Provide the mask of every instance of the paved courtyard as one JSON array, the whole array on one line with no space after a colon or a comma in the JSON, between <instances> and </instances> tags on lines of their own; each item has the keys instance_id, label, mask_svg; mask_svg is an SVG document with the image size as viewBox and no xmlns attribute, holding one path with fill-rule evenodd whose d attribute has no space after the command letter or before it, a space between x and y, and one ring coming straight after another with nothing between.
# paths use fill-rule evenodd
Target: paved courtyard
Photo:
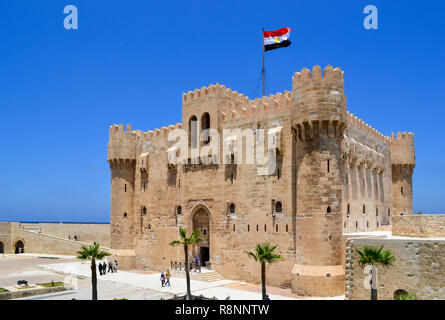
<instances>
[{"instance_id":1,"label":"paved courtyard","mask_svg":"<svg viewBox=\"0 0 445 320\"><path fill-rule=\"evenodd\" d=\"M31 300L69 300L73 299L86 300L91 299L91 292L90 267L88 263L78 261L74 257L64 256L51 256L25 254L21 255L6 255L3 259L0 255L0 287L10 286L16 284L18 280L26 280L30 283L40 283L53 281L69 281L75 285L75 290L25 298ZM185 279L176 277L172 278L170 287L161 287L159 273L139 271L120 271L101 276L98 273L98 293L99 299L108 300L116 298L122 298L143 300L158 299L168 299L176 295L185 294L186 288ZM192 294L197 295L202 295L209 298L226 299L261 300L261 285L242 283L237 281L225 280L210 282L191 280ZM267 292L272 300L293 299L309 299L306 297L302 297L292 294L290 289L285 289L270 287ZM331 299L345 299L341 295Z\"/></svg>"}]
</instances>

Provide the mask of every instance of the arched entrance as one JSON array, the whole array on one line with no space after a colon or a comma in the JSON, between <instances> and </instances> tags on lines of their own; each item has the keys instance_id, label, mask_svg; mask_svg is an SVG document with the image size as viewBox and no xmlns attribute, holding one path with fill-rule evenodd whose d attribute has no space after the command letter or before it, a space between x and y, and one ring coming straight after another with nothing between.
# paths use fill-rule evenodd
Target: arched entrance
<instances>
[{"instance_id":1,"label":"arched entrance","mask_svg":"<svg viewBox=\"0 0 445 320\"><path fill-rule=\"evenodd\" d=\"M20 240L16 242L15 247L15 254L16 254L24 253L24 243Z\"/></svg>"},{"instance_id":2,"label":"arched entrance","mask_svg":"<svg viewBox=\"0 0 445 320\"><path fill-rule=\"evenodd\" d=\"M192 221L193 225L193 230L199 229L201 237L205 239L204 241L197 244L193 251L194 255L199 257L199 259L201 266L210 268L210 215L207 209L200 207L194 212Z\"/></svg>"},{"instance_id":3,"label":"arched entrance","mask_svg":"<svg viewBox=\"0 0 445 320\"><path fill-rule=\"evenodd\" d=\"M3 242L0 241L0 254L3 254L4 252L4 246Z\"/></svg>"}]
</instances>

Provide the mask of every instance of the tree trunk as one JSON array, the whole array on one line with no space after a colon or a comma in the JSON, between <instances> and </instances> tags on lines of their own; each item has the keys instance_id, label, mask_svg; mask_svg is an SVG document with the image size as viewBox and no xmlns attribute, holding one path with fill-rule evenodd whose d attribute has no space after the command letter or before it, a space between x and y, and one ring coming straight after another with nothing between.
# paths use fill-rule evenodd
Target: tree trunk
<instances>
[{"instance_id":1,"label":"tree trunk","mask_svg":"<svg viewBox=\"0 0 445 320\"><path fill-rule=\"evenodd\" d=\"M377 270L375 266L372 266L371 271L371 300L377 300Z\"/></svg>"},{"instance_id":2,"label":"tree trunk","mask_svg":"<svg viewBox=\"0 0 445 320\"><path fill-rule=\"evenodd\" d=\"M91 263L92 281L92 300L97 300L97 276L95 259L93 257Z\"/></svg>"},{"instance_id":3,"label":"tree trunk","mask_svg":"<svg viewBox=\"0 0 445 320\"><path fill-rule=\"evenodd\" d=\"M184 245L185 261L185 268L186 278L187 294L186 298L187 300L191 300L192 299L191 295L190 280L189 268L188 255L188 246L186 245Z\"/></svg>"},{"instance_id":4,"label":"tree trunk","mask_svg":"<svg viewBox=\"0 0 445 320\"><path fill-rule=\"evenodd\" d=\"M262 262L261 265L261 271L262 289L262 300L266 300L266 267L265 262Z\"/></svg>"}]
</instances>

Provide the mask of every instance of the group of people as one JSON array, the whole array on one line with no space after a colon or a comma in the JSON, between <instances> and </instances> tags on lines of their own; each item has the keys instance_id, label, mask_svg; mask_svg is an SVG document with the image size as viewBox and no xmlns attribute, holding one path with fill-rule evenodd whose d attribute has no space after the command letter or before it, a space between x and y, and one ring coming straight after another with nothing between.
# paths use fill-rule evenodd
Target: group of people
<instances>
[{"instance_id":1,"label":"group of people","mask_svg":"<svg viewBox=\"0 0 445 320\"><path fill-rule=\"evenodd\" d=\"M117 272L118 268L118 264L117 260L114 260L114 262L110 261L108 264L108 273L110 272L112 273ZM101 263L99 263L98 267L100 275L106 275L107 273L107 265L105 261Z\"/></svg>"},{"instance_id":2,"label":"group of people","mask_svg":"<svg viewBox=\"0 0 445 320\"><path fill-rule=\"evenodd\" d=\"M171 275L168 269L165 274L163 271L161 274L160 281L161 279L161 285L162 287L166 286L170 286L170 281Z\"/></svg>"}]
</instances>

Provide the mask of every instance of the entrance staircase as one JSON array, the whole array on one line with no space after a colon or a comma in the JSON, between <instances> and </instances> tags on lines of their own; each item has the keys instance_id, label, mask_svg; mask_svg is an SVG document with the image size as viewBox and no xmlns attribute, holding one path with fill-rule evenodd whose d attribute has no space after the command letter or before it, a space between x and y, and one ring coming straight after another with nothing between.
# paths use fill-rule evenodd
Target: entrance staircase
<instances>
[{"instance_id":1,"label":"entrance staircase","mask_svg":"<svg viewBox=\"0 0 445 320\"><path fill-rule=\"evenodd\" d=\"M214 282L218 281L225 280L217 271L208 269L204 267L202 269L201 267L201 272L198 272L190 271L190 278L194 280L210 282ZM171 273L173 277L185 278L186 277L185 272L184 270L179 270L171 269L170 272Z\"/></svg>"},{"instance_id":2,"label":"entrance staircase","mask_svg":"<svg viewBox=\"0 0 445 320\"><path fill-rule=\"evenodd\" d=\"M212 282L224 280L224 278L216 271L212 270L212 271L202 273L202 280L209 282Z\"/></svg>"}]
</instances>

